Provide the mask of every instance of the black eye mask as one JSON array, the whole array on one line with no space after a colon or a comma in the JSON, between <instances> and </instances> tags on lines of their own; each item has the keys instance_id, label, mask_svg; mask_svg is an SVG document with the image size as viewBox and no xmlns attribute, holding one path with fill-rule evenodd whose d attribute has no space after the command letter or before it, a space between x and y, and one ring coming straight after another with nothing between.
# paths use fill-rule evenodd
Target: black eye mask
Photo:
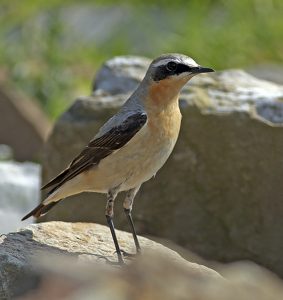
<instances>
[{"instance_id":1,"label":"black eye mask","mask_svg":"<svg viewBox=\"0 0 283 300\"><path fill-rule=\"evenodd\" d=\"M192 68L189 66L181 63L177 63L172 61L173 62L169 62L165 65L164 65L157 67L155 72L153 76L153 80L155 81L159 81L164 79L170 76L174 75L178 75L185 72L190 72Z\"/></svg>"}]
</instances>

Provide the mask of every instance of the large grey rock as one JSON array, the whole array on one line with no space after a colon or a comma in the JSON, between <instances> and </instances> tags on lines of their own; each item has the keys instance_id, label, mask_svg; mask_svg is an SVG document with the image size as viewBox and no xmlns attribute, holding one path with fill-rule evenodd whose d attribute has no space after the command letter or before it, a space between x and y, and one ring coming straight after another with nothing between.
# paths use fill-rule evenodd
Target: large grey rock
<instances>
[{"instance_id":1,"label":"large grey rock","mask_svg":"<svg viewBox=\"0 0 283 300\"><path fill-rule=\"evenodd\" d=\"M283 190L282 186L283 170L283 104L283 87L278 85L257 79L240 70L229 70L195 78L183 89L180 102L183 118L180 136L175 149L169 160L155 178L144 184L136 198L134 209L134 215L139 233L150 234L170 239L209 259L224 261L232 261L240 259L251 259L273 270L283 276L283 259L282 255L283 243ZM58 120L47 143L43 165L43 182L59 173L94 135L98 129L120 106L127 97L127 94L114 94L102 90L108 85L97 77L93 96L78 99ZM94 221L104 223L105 196L92 193L86 193L65 199L41 220ZM116 204L116 216L115 221L118 228L128 228L119 199ZM110 62L98 73L111 72L112 67L116 77L122 60L125 66L125 58L117 61L118 66ZM141 73L148 66L146 61L143 69L139 65L136 71ZM128 74L130 81L133 73L124 70L122 74ZM131 66L130 61L124 68ZM124 86L119 90L124 91Z\"/></svg>"},{"instance_id":2,"label":"large grey rock","mask_svg":"<svg viewBox=\"0 0 283 300\"><path fill-rule=\"evenodd\" d=\"M81 274L82 272L78 263L83 262L88 265L99 274L100 267L96 263L111 265L113 263L117 261L115 250L111 235L109 229L104 226L96 224L78 223L50 222L46 223L30 225L16 232L0 236L0 299L11 299L16 296L22 295L30 290L35 288L39 285L41 276L38 267L39 263L45 262L53 270L57 269L65 272L66 276L73 275L67 269L71 267L76 274ZM148 239L140 237L141 246L146 253L149 250L161 256L177 266L180 265L189 273L196 278L204 280L221 280L221 276L216 272L204 266L188 262L175 252L163 246ZM125 232L117 231L117 236L121 246L125 251L132 252L134 247L133 242L132 235ZM50 296L48 291L49 299L60 299ZM126 262L129 263L132 261L126 258ZM66 259L72 257L73 260ZM40 297L35 299L44 299Z\"/></svg>"},{"instance_id":3,"label":"large grey rock","mask_svg":"<svg viewBox=\"0 0 283 300\"><path fill-rule=\"evenodd\" d=\"M132 56L124 56L120 57L116 57L111 60L106 62L103 67L98 72L93 84L93 90L95 95L99 91L113 95L123 93L128 93L134 90L137 85L142 79L145 73L150 62L148 58Z\"/></svg>"},{"instance_id":4,"label":"large grey rock","mask_svg":"<svg viewBox=\"0 0 283 300\"><path fill-rule=\"evenodd\" d=\"M22 163L11 161L0 161L0 234L6 233L17 229L22 226L31 222L31 220L27 220L22 223L21 218L31 206L35 206L38 202L40 198L41 168L39 164L28 162Z\"/></svg>"}]
</instances>

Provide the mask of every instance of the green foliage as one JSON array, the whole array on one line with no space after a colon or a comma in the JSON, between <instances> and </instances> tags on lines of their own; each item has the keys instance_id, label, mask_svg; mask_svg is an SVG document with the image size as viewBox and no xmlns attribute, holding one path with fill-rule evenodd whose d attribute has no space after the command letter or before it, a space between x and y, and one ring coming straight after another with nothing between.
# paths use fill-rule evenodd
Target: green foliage
<instances>
[{"instance_id":1,"label":"green foliage","mask_svg":"<svg viewBox=\"0 0 283 300\"><path fill-rule=\"evenodd\" d=\"M1 0L0 5L0 73L4 72L12 83L25 91L39 102L52 119L57 117L76 96L89 93L91 80L96 70L103 61L115 55L130 54L143 55L153 57L166 52L177 52L189 54L202 64L218 69L240 67L267 62L283 62L283 42L282 38L283 26L283 0L277 0L165 0L156 1L144 0L119 1L107 0L88 1L32 0ZM105 38L84 38L81 33L74 32L84 21L78 13L77 23L71 27L69 23L73 21L66 18L75 16L74 11L79 12L81 8L94 12L94 18L98 18L97 12L105 15L97 34L105 32ZM86 36L97 28L85 28ZM110 34L107 25L111 28Z\"/></svg>"}]
</instances>

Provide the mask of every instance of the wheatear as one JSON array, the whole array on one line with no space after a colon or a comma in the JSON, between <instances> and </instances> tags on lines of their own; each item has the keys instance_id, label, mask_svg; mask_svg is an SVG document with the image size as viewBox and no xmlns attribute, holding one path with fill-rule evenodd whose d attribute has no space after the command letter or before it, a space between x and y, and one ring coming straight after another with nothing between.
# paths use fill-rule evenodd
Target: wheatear
<instances>
[{"instance_id":1,"label":"wheatear","mask_svg":"<svg viewBox=\"0 0 283 300\"><path fill-rule=\"evenodd\" d=\"M120 110L101 127L98 133L64 171L41 188L51 188L46 199L22 219L32 216L39 217L46 213L63 198L86 191L102 193L107 193L106 217L113 239L117 253L119 262L123 263L122 251L119 246L115 232L113 221L114 200L119 192L126 191L126 197L123 204L132 232L137 252L141 251L131 215L134 197L142 184L154 176L167 160L173 149L178 137L181 121L181 115L178 103L179 94L182 87L194 76L201 73L213 72L213 69L203 67L197 64L192 58L179 54L165 54L154 60L150 65L144 78L135 91L125 103Z\"/></svg>"}]
</instances>

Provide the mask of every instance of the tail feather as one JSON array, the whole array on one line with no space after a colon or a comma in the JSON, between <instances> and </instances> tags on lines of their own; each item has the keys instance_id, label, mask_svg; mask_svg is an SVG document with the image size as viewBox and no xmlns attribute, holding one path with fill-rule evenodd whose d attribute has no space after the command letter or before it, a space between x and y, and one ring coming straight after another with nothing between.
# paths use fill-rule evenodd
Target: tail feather
<instances>
[{"instance_id":1,"label":"tail feather","mask_svg":"<svg viewBox=\"0 0 283 300\"><path fill-rule=\"evenodd\" d=\"M25 220L30 217L33 216L37 218L38 218L43 215L47 213L50 209L60 201L55 201L57 202L52 202L46 205L45 205L42 203L41 203L25 216L22 219L22 221Z\"/></svg>"},{"instance_id":2,"label":"tail feather","mask_svg":"<svg viewBox=\"0 0 283 300\"><path fill-rule=\"evenodd\" d=\"M66 176L68 176L69 170L70 172L69 168L67 168L54 178L42 187L41 190L48 188L51 188L47 194L47 198L48 197L54 192L64 183ZM37 218L45 214L55 205L62 200L56 200L56 201L46 204L41 203L26 215L22 218L22 221L25 220L30 217L33 216Z\"/></svg>"}]
</instances>

